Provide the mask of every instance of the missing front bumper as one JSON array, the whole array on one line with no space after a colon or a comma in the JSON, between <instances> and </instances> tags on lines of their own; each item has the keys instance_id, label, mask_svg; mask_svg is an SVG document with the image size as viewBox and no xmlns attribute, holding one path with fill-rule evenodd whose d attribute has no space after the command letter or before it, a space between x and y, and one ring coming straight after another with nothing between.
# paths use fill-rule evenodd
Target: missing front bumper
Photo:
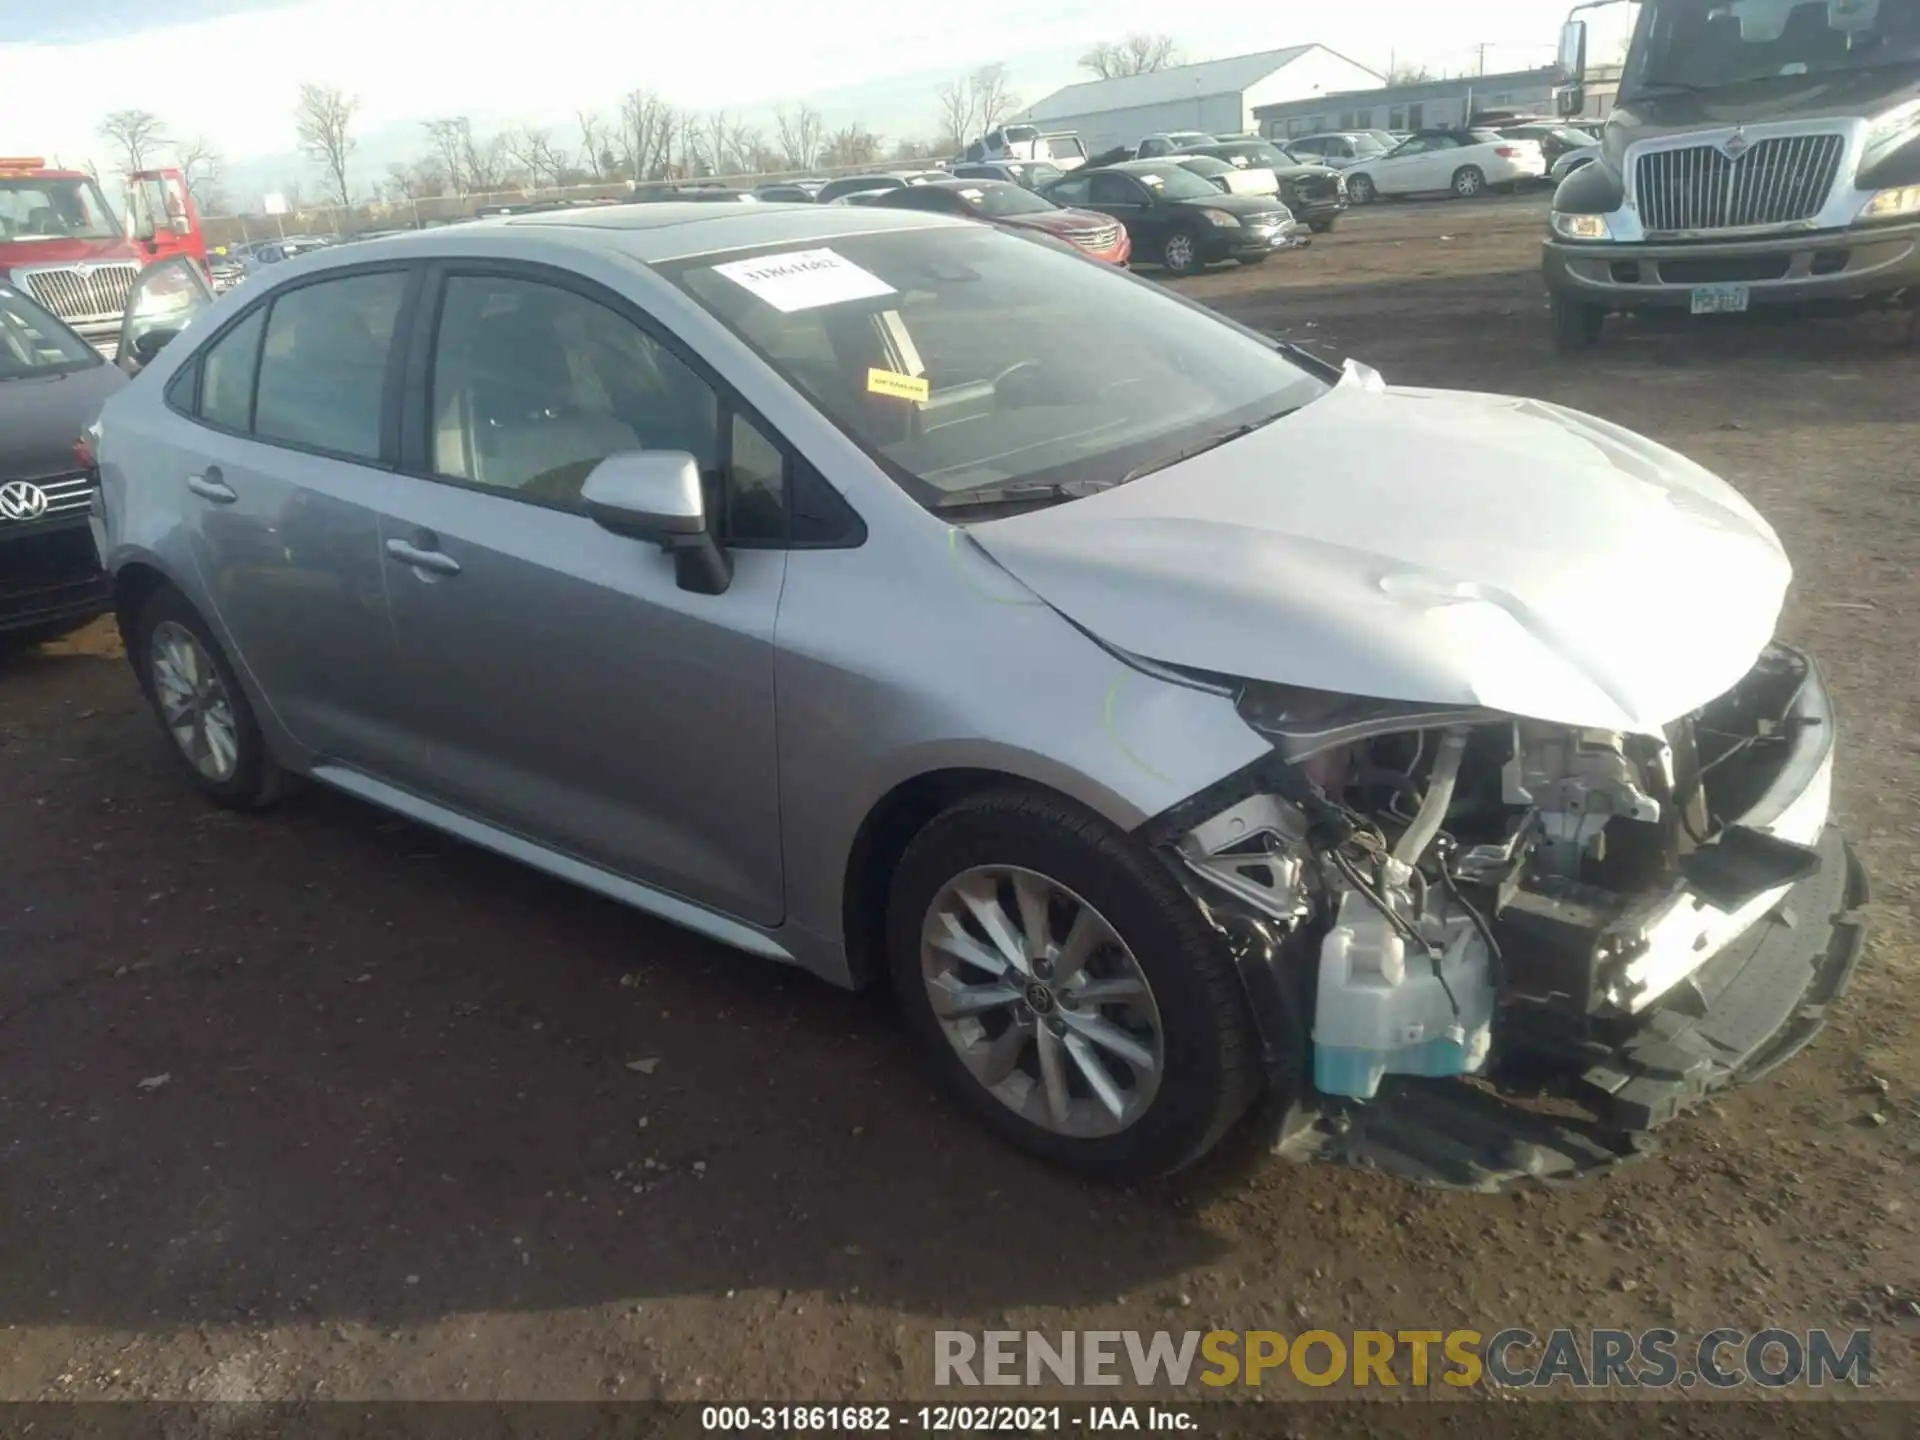
<instances>
[{"instance_id":1,"label":"missing front bumper","mask_svg":"<svg viewBox=\"0 0 1920 1440\"><path fill-rule=\"evenodd\" d=\"M1485 1081L1395 1079L1364 1106L1305 1096L1274 1115L1273 1150L1289 1159L1342 1161L1449 1188L1494 1191L1526 1180L1570 1181L1655 1150L1652 1132L1720 1090L1761 1077L1806 1047L1850 983L1864 942L1860 911L1867 899L1867 877L1839 832L1829 827L1818 839L1821 869L1792 887L1778 904L1679 987L1642 1015L1635 1029L1610 1049L1593 1048L1583 1071Z\"/></svg>"}]
</instances>

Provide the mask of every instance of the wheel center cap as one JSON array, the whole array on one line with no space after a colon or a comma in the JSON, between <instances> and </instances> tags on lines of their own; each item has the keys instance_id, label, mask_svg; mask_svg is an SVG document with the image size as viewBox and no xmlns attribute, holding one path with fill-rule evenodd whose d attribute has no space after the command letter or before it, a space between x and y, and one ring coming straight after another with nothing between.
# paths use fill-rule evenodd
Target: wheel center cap
<instances>
[{"instance_id":1,"label":"wheel center cap","mask_svg":"<svg viewBox=\"0 0 1920 1440\"><path fill-rule=\"evenodd\" d=\"M1024 994L1027 1005L1037 1014L1044 1015L1052 1013L1056 1006L1054 995L1048 986L1038 981L1032 981L1026 986Z\"/></svg>"}]
</instances>

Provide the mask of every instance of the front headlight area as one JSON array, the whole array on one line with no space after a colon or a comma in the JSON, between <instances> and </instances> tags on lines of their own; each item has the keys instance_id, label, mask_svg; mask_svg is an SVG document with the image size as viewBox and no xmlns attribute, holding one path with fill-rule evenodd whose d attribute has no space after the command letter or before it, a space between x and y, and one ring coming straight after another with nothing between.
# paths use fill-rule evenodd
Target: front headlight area
<instances>
[{"instance_id":1,"label":"front headlight area","mask_svg":"<svg viewBox=\"0 0 1920 1440\"><path fill-rule=\"evenodd\" d=\"M1881 190L1873 195L1863 207L1860 213L1861 221L1887 221L1920 217L1920 184Z\"/></svg>"},{"instance_id":2,"label":"front headlight area","mask_svg":"<svg viewBox=\"0 0 1920 1440\"><path fill-rule=\"evenodd\" d=\"M1715 840L1749 808L1783 753L1780 719L1806 672L1772 651L1739 688L1655 736L1590 730L1478 710L1373 701L1271 685L1247 685L1236 702L1243 718L1273 744L1273 755L1171 835L1169 848L1195 896L1225 934L1257 937L1289 998L1275 1009L1300 1018L1294 1045L1308 1047L1314 1087L1321 1095L1373 1099L1388 1076L1461 1076L1486 1072L1509 1047L1531 1051L1632 1019L1617 1004L1620 977L1646 949L1651 915L1687 889L1692 854Z\"/></svg>"},{"instance_id":3,"label":"front headlight area","mask_svg":"<svg viewBox=\"0 0 1920 1440\"><path fill-rule=\"evenodd\" d=\"M1550 218L1550 226L1554 234L1563 239L1587 242L1604 242L1614 239L1607 216L1599 214L1574 213L1555 211Z\"/></svg>"}]
</instances>

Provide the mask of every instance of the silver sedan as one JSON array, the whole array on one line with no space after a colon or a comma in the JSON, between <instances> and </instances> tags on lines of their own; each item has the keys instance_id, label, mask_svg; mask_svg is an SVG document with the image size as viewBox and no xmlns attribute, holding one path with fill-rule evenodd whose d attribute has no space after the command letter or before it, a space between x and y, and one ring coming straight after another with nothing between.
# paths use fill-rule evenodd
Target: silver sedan
<instances>
[{"instance_id":1,"label":"silver sedan","mask_svg":"<svg viewBox=\"0 0 1920 1440\"><path fill-rule=\"evenodd\" d=\"M1095 1173L1137 1177L1204 1154L1269 1087L1292 1107L1290 1152L1419 1160L1466 1075L1499 1076L1510 1052L1578 1088L1604 1036L1622 1050L1708 1024L1731 993L1710 1055L1727 1079L1765 1047L1848 958L1852 873L1826 824L1833 730L1812 662L1769 643L1790 572L1773 532L1731 488L1673 453L1595 419L1541 403L1390 387L1361 365L1333 366L1049 242L906 210L661 204L531 215L332 248L278 264L193 314L194 271L154 267L135 290L123 345L147 367L96 427L94 530L134 669L187 779L217 803L255 809L303 779L331 786L736 946L849 986L890 977L923 1053L960 1102L1023 1148ZM1520 1112L1486 1164L1580 1169L1605 1146ZM1764 934L1791 953L1761 974L1749 962L1756 926L1793 890L1797 925ZM1445 1143L1478 1165L1485 1117Z\"/></svg>"}]
</instances>

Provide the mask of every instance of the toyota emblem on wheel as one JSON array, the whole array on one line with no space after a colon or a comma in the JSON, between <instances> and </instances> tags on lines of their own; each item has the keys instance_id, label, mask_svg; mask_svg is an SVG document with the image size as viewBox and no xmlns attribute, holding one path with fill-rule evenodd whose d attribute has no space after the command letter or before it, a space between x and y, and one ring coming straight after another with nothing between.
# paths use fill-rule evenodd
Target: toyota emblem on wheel
<instances>
[{"instance_id":1,"label":"toyota emblem on wheel","mask_svg":"<svg viewBox=\"0 0 1920 1440\"><path fill-rule=\"evenodd\" d=\"M48 499L45 492L36 485L22 481L15 481L0 487L0 518L9 521L28 521L40 518L48 509Z\"/></svg>"}]
</instances>

